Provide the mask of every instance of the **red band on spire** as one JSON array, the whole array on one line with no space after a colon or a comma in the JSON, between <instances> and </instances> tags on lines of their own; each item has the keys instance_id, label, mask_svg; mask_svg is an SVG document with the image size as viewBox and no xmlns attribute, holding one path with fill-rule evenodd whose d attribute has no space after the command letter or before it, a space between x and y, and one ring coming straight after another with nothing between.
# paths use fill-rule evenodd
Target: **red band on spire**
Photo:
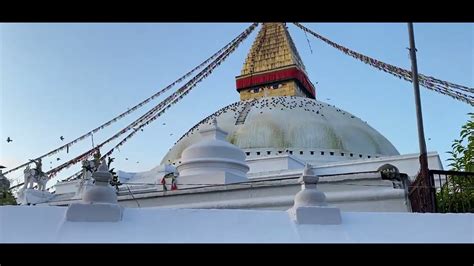
<instances>
[{"instance_id":1,"label":"red band on spire","mask_svg":"<svg viewBox=\"0 0 474 266\"><path fill-rule=\"evenodd\" d=\"M280 70L239 78L236 79L237 91L257 86L276 82L281 81L295 79L311 96L315 97L315 88L309 80L305 73L296 67L292 67L286 69Z\"/></svg>"}]
</instances>

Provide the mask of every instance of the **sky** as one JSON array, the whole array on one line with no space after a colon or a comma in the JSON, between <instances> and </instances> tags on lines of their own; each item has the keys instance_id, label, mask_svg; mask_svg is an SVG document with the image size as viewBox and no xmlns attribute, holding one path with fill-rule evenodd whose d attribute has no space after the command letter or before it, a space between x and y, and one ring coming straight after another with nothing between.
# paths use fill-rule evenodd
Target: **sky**
<instances>
[{"instance_id":1,"label":"sky","mask_svg":"<svg viewBox=\"0 0 474 266\"><path fill-rule=\"evenodd\" d=\"M251 24L246 23L9 23L0 25L0 165L11 168L43 154L87 132L138 103L166 86L203 61L230 41ZM401 154L415 153L419 152L413 89L412 84L375 69L335 49L303 32L291 23L287 26L305 65L309 77L316 86L317 98L350 112L366 121L393 143ZM146 171L159 164L163 156L184 133L202 119L223 107L240 99L235 89L235 76L239 75L246 56L259 28L257 28L229 58L182 100L120 148L112 157L117 158L112 166L124 171ZM474 24L449 23L414 23L419 73L474 88ZM302 23L307 27L344 46L387 63L410 69L407 27L406 23ZM473 111L472 106L421 87L421 97L425 132L428 151L438 152L445 167L452 141L458 137L461 126L468 120L467 113ZM96 145L136 119L172 92L170 92L93 136ZM43 160L43 169L47 171L91 148L93 142L88 139L70 148L69 153L63 152ZM80 169L80 164L59 174L58 178L64 178ZM22 179L22 170L8 175L10 179ZM104 148L106 152L119 140ZM7 136L14 141L7 143Z\"/></svg>"}]
</instances>

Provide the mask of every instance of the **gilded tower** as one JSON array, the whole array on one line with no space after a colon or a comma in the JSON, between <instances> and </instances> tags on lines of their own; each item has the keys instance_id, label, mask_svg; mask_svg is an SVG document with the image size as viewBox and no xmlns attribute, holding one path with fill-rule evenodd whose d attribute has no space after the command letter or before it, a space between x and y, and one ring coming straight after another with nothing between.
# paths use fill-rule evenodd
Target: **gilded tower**
<instances>
[{"instance_id":1,"label":"gilded tower","mask_svg":"<svg viewBox=\"0 0 474 266\"><path fill-rule=\"evenodd\" d=\"M291 37L288 31L285 23L263 23L262 27L257 36L246 59L241 72L241 75L236 77L237 90L240 94L240 99L245 100L263 97L280 96L297 96L315 99L315 88L307 76L304 65L299 55Z\"/></svg>"}]
</instances>

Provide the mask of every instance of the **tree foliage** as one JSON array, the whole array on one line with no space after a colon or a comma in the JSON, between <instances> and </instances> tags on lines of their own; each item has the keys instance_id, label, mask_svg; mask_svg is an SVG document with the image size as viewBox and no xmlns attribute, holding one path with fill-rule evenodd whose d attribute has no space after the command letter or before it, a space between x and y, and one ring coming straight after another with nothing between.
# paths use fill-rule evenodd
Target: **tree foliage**
<instances>
[{"instance_id":1,"label":"tree foliage","mask_svg":"<svg viewBox=\"0 0 474 266\"><path fill-rule=\"evenodd\" d=\"M474 212L474 175L467 176L455 175L450 175L439 191L437 193L437 200L438 210L441 212ZM466 124L462 126L459 139L454 139L452 146L452 151L448 152L451 156L449 165L453 171L467 172L474 173L474 113L469 113L469 119Z\"/></svg>"},{"instance_id":2,"label":"tree foliage","mask_svg":"<svg viewBox=\"0 0 474 266\"><path fill-rule=\"evenodd\" d=\"M112 180L110 182L111 185L115 187L117 191L119 190L119 186L122 185L119 179L118 175L114 170L114 168L110 168L112 163L115 159L115 158L108 157L108 168L110 169L109 172L110 172L112 176Z\"/></svg>"},{"instance_id":3,"label":"tree foliage","mask_svg":"<svg viewBox=\"0 0 474 266\"><path fill-rule=\"evenodd\" d=\"M0 191L0 206L7 205L17 205L16 199L15 198L10 190L5 190L7 191Z\"/></svg>"},{"instance_id":4,"label":"tree foliage","mask_svg":"<svg viewBox=\"0 0 474 266\"><path fill-rule=\"evenodd\" d=\"M462 126L459 139L455 139L452 145L452 151L448 152L453 157L447 160L451 162L449 165L454 171L474 172L474 113L469 113L470 118L465 125Z\"/></svg>"}]
</instances>

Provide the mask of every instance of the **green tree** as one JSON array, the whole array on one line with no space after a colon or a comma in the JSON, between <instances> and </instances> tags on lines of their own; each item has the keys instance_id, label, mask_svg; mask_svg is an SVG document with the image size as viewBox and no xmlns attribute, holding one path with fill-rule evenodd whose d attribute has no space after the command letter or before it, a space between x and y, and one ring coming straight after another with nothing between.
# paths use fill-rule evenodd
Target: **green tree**
<instances>
[{"instance_id":1,"label":"green tree","mask_svg":"<svg viewBox=\"0 0 474 266\"><path fill-rule=\"evenodd\" d=\"M15 198L10 190L5 190L7 191L0 191L0 206L7 205L17 205L16 199Z\"/></svg>"},{"instance_id":2,"label":"green tree","mask_svg":"<svg viewBox=\"0 0 474 266\"><path fill-rule=\"evenodd\" d=\"M452 151L448 152L453 157L447 160L451 161L449 166L452 167L452 170L457 171L474 172L474 113L469 113L470 118L464 126L463 124L460 134L460 138L455 140L452 145Z\"/></svg>"},{"instance_id":3,"label":"green tree","mask_svg":"<svg viewBox=\"0 0 474 266\"><path fill-rule=\"evenodd\" d=\"M115 159L115 158L108 157L108 167L110 170L108 171L110 172L112 176L112 180L110 182L111 185L115 187L117 191L119 190L119 186L122 185L117 174L114 170L114 168L112 168L110 169L112 163Z\"/></svg>"},{"instance_id":4,"label":"green tree","mask_svg":"<svg viewBox=\"0 0 474 266\"><path fill-rule=\"evenodd\" d=\"M444 212L474 212L474 176L468 176L452 175L447 177L447 181L437 193L437 203L439 211ZM468 172L474 172L474 113L469 113L469 119L466 124L462 126L460 133L460 138L453 141L452 147L452 151L448 152L451 156L449 165L453 171Z\"/></svg>"}]
</instances>

